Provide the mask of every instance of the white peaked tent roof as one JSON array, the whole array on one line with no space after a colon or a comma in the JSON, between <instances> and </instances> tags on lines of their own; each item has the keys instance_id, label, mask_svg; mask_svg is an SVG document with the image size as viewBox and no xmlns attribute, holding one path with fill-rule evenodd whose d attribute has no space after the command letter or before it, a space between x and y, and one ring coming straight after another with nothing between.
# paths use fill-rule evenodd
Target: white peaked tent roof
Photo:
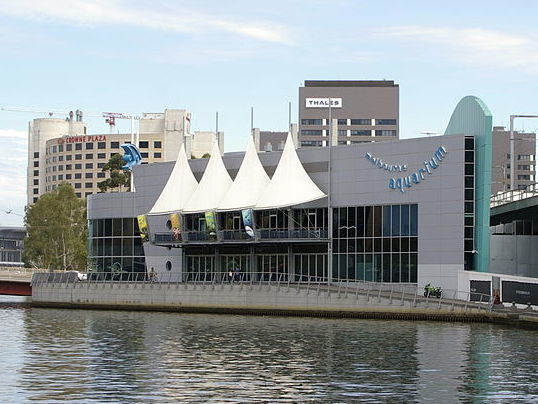
<instances>
[{"instance_id":1,"label":"white peaked tent roof","mask_svg":"<svg viewBox=\"0 0 538 404\"><path fill-rule=\"evenodd\" d=\"M181 211L198 184L191 170L183 145L181 146L176 162L166 184L154 205L148 214L154 215Z\"/></svg>"},{"instance_id":2,"label":"white peaked tent roof","mask_svg":"<svg viewBox=\"0 0 538 404\"><path fill-rule=\"evenodd\" d=\"M249 208L253 208L269 183L270 180L259 159L252 137L251 136L242 163L235 179L232 185L219 205L217 209L223 211L228 210L239 210Z\"/></svg>"},{"instance_id":3,"label":"white peaked tent roof","mask_svg":"<svg viewBox=\"0 0 538 404\"><path fill-rule=\"evenodd\" d=\"M231 186L232 181L223 163L218 144L216 141L213 146L212 152L203 176L191 197L183 208L183 213L194 213L215 210Z\"/></svg>"},{"instance_id":4,"label":"white peaked tent roof","mask_svg":"<svg viewBox=\"0 0 538 404\"><path fill-rule=\"evenodd\" d=\"M294 205L309 202L326 196L316 185L307 174L298 157L290 134L288 134L287 140L279 162L274 174L269 184L261 196L256 205L255 209L270 209Z\"/></svg>"}]
</instances>

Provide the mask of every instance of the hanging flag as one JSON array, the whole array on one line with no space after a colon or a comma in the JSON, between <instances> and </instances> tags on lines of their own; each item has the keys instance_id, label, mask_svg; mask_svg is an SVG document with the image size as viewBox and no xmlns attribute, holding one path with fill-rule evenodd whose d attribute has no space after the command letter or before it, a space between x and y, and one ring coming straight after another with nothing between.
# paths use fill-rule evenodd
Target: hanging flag
<instances>
[{"instance_id":1,"label":"hanging flag","mask_svg":"<svg viewBox=\"0 0 538 404\"><path fill-rule=\"evenodd\" d=\"M252 209L245 209L241 211L242 215L243 222L245 230L245 231L250 237L254 238L255 235L253 227L253 213Z\"/></svg>"},{"instance_id":2,"label":"hanging flag","mask_svg":"<svg viewBox=\"0 0 538 404\"><path fill-rule=\"evenodd\" d=\"M173 240L177 241L181 241L182 239L180 221L180 215L179 213L175 213L170 215L171 229L173 233L172 234Z\"/></svg>"},{"instance_id":3,"label":"hanging flag","mask_svg":"<svg viewBox=\"0 0 538 404\"><path fill-rule=\"evenodd\" d=\"M210 238L216 238L216 217L214 212L208 211L209 212L205 212L205 216L206 228L208 234L209 234Z\"/></svg>"},{"instance_id":4,"label":"hanging flag","mask_svg":"<svg viewBox=\"0 0 538 404\"><path fill-rule=\"evenodd\" d=\"M138 215L137 218L140 236L143 242L145 242L149 241L148 228L147 219L145 215Z\"/></svg>"}]
</instances>

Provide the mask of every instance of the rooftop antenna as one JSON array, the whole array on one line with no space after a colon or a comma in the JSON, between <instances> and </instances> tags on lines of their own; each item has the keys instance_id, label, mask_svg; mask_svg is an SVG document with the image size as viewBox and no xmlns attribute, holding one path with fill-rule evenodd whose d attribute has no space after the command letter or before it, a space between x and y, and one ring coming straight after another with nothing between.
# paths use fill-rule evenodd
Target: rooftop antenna
<instances>
[{"instance_id":1,"label":"rooftop antenna","mask_svg":"<svg viewBox=\"0 0 538 404\"><path fill-rule=\"evenodd\" d=\"M254 109L252 105L251 107L251 135L253 134L254 124Z\"/></svg>"}]
</instances>

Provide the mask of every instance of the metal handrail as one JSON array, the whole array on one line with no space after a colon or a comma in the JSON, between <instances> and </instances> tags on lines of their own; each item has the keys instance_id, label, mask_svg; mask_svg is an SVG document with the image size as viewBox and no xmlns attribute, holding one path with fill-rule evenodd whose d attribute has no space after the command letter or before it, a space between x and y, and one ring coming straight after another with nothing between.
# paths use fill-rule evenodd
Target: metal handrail
<instances>
[{"instance_id":1,"label":"metal handrail","mask_svg":"<svg viewBox=\"0 0 538 404\"><path fill-rule=\"evenodd\" d=\"M318 295L323 292L346 298L352 295L357 302L360 295L364 296L368 302L372 299L379 301L384 297L391 302L395 300L403 304L407 301L415 307L420 304L428 306L435 303L439 309L443 303L451 305L452 310L456 306L463 306L464 310L471 308L491 311L493 306L493 299L491 295L475 292L467 292L449 289L443 289L440 298L428 294L424 295L424 289L412 284L392 284L363 281L351 281L347 279L332 279L330 283L327 277L299 274L290 274L282 272L232 272L231 277L229 272L198 271L179 273L163 272L153 275L143 272L91 272L87 274L87 279L80 280L75 272L36 273L32 279L32 285L41 286L46 284L59 285L75 284L85 285L115 283L137 283L178 284L229 285L233 287L237 285L279 287L284 286L289 290L304 290L307 294L314 291ZM471 297L480 299L472 302Z\"/></svg>"}]
</instances>

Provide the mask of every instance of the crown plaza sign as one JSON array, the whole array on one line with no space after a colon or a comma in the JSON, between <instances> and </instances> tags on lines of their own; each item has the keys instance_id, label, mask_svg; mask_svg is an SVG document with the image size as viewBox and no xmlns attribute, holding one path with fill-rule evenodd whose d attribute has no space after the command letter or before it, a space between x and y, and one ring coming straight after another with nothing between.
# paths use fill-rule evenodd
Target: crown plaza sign
<instances>
[{"instance_id":1,"label":"crown plaza sign","mask_svg":"<svg viewBox=\"0 0 538 404\"><path fill-rule=\"evenodd\" d=\"M329 108L329 104L332 108L342 108L342 98L306 98L305 101L305 108Z\"/></svg>"}]
</instances>

